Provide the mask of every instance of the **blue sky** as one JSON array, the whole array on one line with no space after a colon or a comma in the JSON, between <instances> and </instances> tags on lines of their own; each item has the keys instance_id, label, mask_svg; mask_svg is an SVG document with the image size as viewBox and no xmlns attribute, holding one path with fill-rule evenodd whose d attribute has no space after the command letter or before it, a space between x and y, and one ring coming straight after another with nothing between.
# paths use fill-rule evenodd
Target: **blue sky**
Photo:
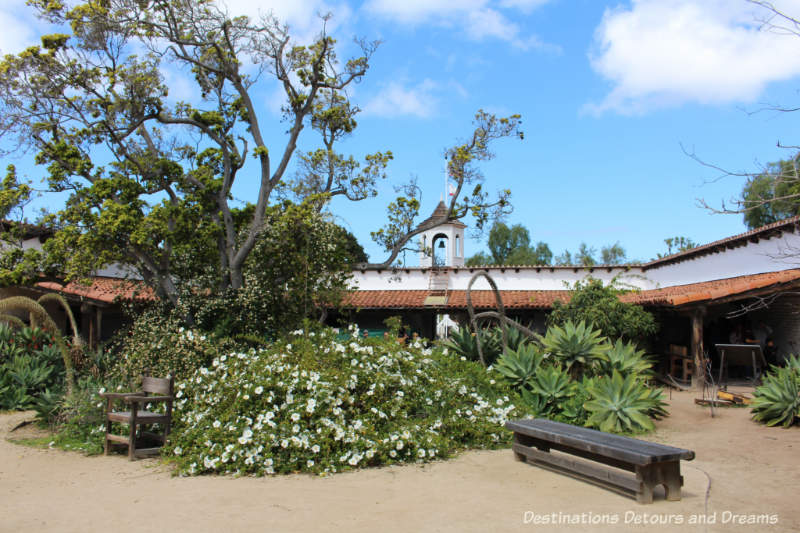
<instances>
[{"instance_id":1,"label":"blue sky","mask_svg":"<svg viewBox=\"0 0 800 533\"><path fill-rule=\"evenodd\" d=\"M766 13L745 0L504 0L497 2L486 0L370 0L363 2L310 1L299 2L227 0L231 12L254 15L271 9L290 24L298 38L306 41L321 28L316 12L333 12L329 30L342 44L340 58L356 53L353 36L382 40L367 77L349 93L362 110L357 131L342 147L357 156L378 150L392 149L395 157L377 198L355 205L337 200L331 207L338 220L354 233L375 262L385 256L368 234L383 224L386 204L396 196L393 187L416 175L424 192L421 219L430 215L443 191L443 150L470 134L473 113L480 108L500 114L520 113L526 139L501 141L495 146L497 158L482 165L488 190L511 188L514 210L506 222L526 225L534 241L547 241L554 253L577 249L582 240L597 248L619 241L630 259L648 260L666 249L662 239L680 234L702 244L744 231L740 215L713 214L697 205L700 198L715 206L740 194L741 178L723 177L688 157L681 146L709 162L734 171L755 171L763 164L791 154L775 144L795 145L798 114L759 110L768 104L797 107L800 84L800 37L765 31L758 22ZM0 50L7 54L37 41L39 30L20 0L0 0ZM258 94L266 121L271 121L271 143L281 143L285 127L279 120L280 97L274 85L265 84ZM175 98L192 98L192 88L180 72L166 72ZM774 2L788 13L800 16L800 0ZM465 243L467 256L485 248L485 237ZM252 197L254 179L235 190L239 199ZM308 128L300 148L316 148L317 139ZM40 171L15 159L31 179Z\"/></svg>"}]
</instances>

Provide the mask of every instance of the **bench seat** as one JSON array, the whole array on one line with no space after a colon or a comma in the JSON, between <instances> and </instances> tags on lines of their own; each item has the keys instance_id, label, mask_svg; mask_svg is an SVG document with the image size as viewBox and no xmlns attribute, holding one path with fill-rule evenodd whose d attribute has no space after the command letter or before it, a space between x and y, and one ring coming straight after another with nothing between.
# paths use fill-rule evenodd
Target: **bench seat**
<instances>
[{"instance_id":1,"label":"bench seat","mask_svg":"<svg viewBox=\"0 0 800 533\"><path fill-rule=\"evenodd\" d=\"M634 497L641 503L652 503L653 489L658 485L664 485L667 500L680 500L680 488L684 481L680 474L680 459L691 460L696 456L693 451L608 433L544 419L526 419L506 422L506 427L514 432L513 450L517 460L534 464L600 485ZM551 450L562 453L553 454Z\"/></svg>"}]
</instances>

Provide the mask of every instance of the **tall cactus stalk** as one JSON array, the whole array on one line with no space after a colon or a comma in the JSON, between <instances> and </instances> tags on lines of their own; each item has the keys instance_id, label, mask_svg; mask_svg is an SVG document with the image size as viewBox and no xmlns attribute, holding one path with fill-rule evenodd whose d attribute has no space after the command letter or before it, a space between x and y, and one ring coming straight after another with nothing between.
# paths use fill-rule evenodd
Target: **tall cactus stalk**
<instances>
[{"instance_id":1,"label":"tall cactus stalk","mask_svg":"<svg viewBox=\"0 0 800 533\"><path fill-rule=\"evenodd\" d=\"M67 395L71 395L74 387L74 376L71 358L66 344L55 323L42 305L36 301L28 297L22 296L15 296L0 300L0 315L6 315L13 310L18 310L26 312L30 314L32 323L41 324L41 328L52 333L63 358L65 369L67 391Z\"/></svg>"},{"instance_id":2,"label":"tall cactus stalk","mask_svg":"<svg viewBox=\"0 0 800 533\"><path fill-rule=\"evenodd\" d=\"M7 314L0 314L0 322L4 322L10 326L15 326L19 328L25 327L25 323L22 320L15 316Z\"/></svg>"},{"instance_id":3,"label":"tall cactus stalk","mask_svg":"<svg viewBox=\"0 0 800 533\"><path fill-rule=\"evenodd\" d=\"M69 305L65 298L59 294L55 293L48 293L38 298L38 303L43 306L47 303L53 301L61 305L66 315L72 330L72 338L73 346L82 346L83 341L78 332L77 322L76 321Z\"/></svg>"}]
</instances>

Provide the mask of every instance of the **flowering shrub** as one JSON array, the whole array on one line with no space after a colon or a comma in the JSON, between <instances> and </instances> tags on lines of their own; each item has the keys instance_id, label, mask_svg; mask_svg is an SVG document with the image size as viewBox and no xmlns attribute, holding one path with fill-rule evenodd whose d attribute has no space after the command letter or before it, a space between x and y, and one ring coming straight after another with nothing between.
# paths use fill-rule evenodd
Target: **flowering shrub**
<instances>
[{"instance_id":1,"label":"flowering shrub","mask_svg":"<svg viewBox=\"0 0 800 533\"><path fill-rule=\"evenodd\" d=\"M201 332L185 329L178 318L173 315L165 315L154 309L142 312L134 321L127 335L117 341L117 363L111 373L114 378L126 382L137 382L146 369L152 376L165 376L172 371L178 379L191 375L196 369L209 364L211 360L232 344L228 344L224 341L213 340Z\"/></svg>"},{"instance_id":2,"label":"flowering shrub","mask_svg":"<svg viewBox=\"0 0 800 533\"><path fill-rule=\"evenodd\" d=\"M330 473L354 468L405 462L418 462L447 457L461 449L499 446L508 442L508 433L502 426L508 418L523 415L514 405L516 398L506 385L495 382L483 366L448 355L446 350L426 348L419 340L405 347L392 339L363 339L356 328L349 340L339 341L331 330L297 332L263 350L222 355L178 384L173 429L168 450L182 474L225 473L257 475L294 472Z\"/></svg>"}]
</instances>

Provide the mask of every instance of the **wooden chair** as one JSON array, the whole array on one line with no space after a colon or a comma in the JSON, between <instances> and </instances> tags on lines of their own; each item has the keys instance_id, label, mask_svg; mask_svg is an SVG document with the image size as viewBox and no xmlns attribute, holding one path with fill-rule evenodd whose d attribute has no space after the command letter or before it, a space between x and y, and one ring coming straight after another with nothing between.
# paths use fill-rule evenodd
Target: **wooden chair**
<instances>
[{"instance_id":1,"label":"wooden chair","mask_svg":"<svg viewBox=\"0 0 800 533\"><path fill-rule=\"evenodd\" d=\"M167 378L157 378L143 375L141 391L120 393L100 393L101 397L106 398L107 402L105 413L106 423L106 430L104 451L107 456L112 444L124 444L128 446L128 455L130 460L144 456L157 455L165 442L170 430L171 422L172 406L174 399L174 378L171 373ZM159 435L151 432L141 431L137 439L137 427L154 424L162 424L164 428L163 434ZM116 435L111 432L113 421L129 425L129 432L127 436ZM166 404L166 413L157 413L144 410L144 405L157 402L162 402ZM130 406L128 411L119 411L113 410L115 401L121 401ZM159 446L152 446L153 441L158 442ZM138 447L145 445L149 447Z\"/></svg>"}]
</instances>

